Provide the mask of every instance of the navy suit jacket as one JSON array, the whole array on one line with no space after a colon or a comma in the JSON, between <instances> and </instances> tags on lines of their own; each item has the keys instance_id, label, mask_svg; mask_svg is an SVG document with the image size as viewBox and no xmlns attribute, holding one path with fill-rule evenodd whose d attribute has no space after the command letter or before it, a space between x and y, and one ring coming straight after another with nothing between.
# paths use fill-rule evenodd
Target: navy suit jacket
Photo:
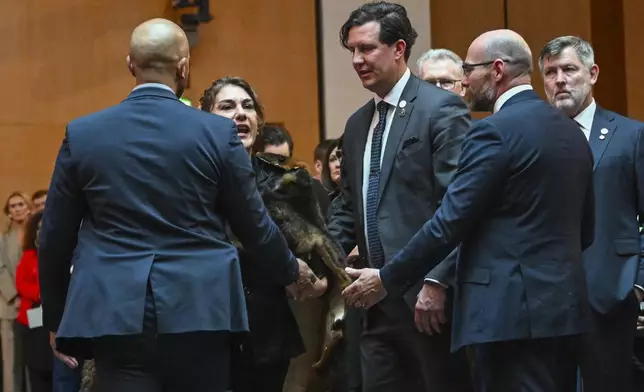
<instances>
[{"instance_id":1,"label":"navy suit jacket","mask_svg":"<svg viewBox=\"0 0 644 392\"><path fill-rule=\"evenodd\" d=\"M644 287L644 238L639 231L638 216L641 223L644 219L644 124L609 111L598 106L595 113L589 141L594 157L595 214L596 218L595 241L584 253L583 260L587 275L589 296L593 308L604 314L608 312L631 292L635 283Z\"/></svg>"},{"instance_id":2,"label":"navy suit jacket","mask_svg":"<svg viewBox=\"0 0 644 392\"><path fill-rule=\"evenodd\" d=\"M582 133L574 122L539 98L534 91L523 91L510 98L497 113L475 123L466 136L456 175L436 213L380 273L385 289L392 295L401 295L419 278L432 268L460 243L457 265L457 286L454 310L452 345L454 350L468 344L570 335L587 331L590 315L581 252L593 242L594 212L591 151Z\"/></svg>"},{"instance_id":3,"label":"navy suit jacket","mask_svg":"<svg viewBox=\"0 0 644 392\"><path fill-rule=\"evenodd\" d=\"M256 266L276 284L287 285L297 280L298 266L283 237L267 213L256 187L255 174L232 121L184 105L169 91L151 86L133 91L121 104L70 122L56 161L40 234L39 260L41 292L45 326L62 338L89 338L140 333L142 329L147 286L149 281L156 310L158 333L178 333L194 331L246 331L248 326L237 249L226 240L225 220L246 249L255 255Z\"/></svg>"}]
</instances>

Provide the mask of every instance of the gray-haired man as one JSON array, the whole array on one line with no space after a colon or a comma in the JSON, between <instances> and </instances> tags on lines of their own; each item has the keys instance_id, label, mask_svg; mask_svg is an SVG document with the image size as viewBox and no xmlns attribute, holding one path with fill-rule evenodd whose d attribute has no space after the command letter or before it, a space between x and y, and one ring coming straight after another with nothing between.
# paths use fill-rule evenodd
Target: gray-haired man
<instances>
[{"instance_id":1,"label":"gray-haired man","mask_svg":"<svg viewBox=\"0 0 644 392\"><path fill-rule=\"evenodd\" d=\"M594 62L594 51L589 43L579 37L565 36L553 39L540 52L539 65L544 81L544 87L549 102L575 120L588 140L594 159L595 235L593 244L584 251L583 259L588 285L588 294L593 310L593 332L584 339L581 369L585 392L606 391L633 391L631 360L633 355L638 306L642 299L644 280L643 238L638 229L644 215L644 124L604 109L594 101L592 89L598 78L599 68Z\"/></svg>"},{"instance_id":2,"label":"gray-haired man","mask_svg":"<svg viewBox=\"0 0 644 392\"><path fill-rule=\"evenodd\" d=\"M418 72L418 76L422 79L430 83L434 84L443 89L454 92L464 98L466 92L461 83L463 77L462 62L461 58L455 53L448 49L431 49L423 54L417 61Z\"/></svg>"}]
</instances>

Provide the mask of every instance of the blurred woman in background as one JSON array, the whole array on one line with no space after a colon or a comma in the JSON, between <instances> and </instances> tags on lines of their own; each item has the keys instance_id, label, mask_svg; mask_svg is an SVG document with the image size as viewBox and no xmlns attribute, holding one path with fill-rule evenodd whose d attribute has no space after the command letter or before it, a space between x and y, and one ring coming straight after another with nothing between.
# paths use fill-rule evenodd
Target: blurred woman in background
<instances>
[{"instance_id":1,"label":"blurred woman in background","mask_svg":"<svg viewBox=\"0 0 644 392\"><path fill-rule=\"evenodd\" d=\"M9 225L0 237L0 294L0 330L2 351L3 381L3 392L22 391L24 383L24 369L21 359L21 352L20 341L15 339L15 321L19 304L15 283L15 277L16 269L22 253L22 241L26 224L32 210L29 196L22 192L14 191L7 198L4 205L3 211L9 220Z\"/></svg>"},{"instance_id":2,"label":"blurred woman in background","mask_svg":"<svg viewBox=\"0 0 644 392\"><path fill-rule=\"evenodd\" d=\"M37 311L40 307L40 291L38 273L38 258L37 254L38 242L38 234L41 226L42 212L38 212L30 218L24 231L23 242L23 252L16 270L16 287L20 301L20 305L17 318L17 337L23 350L22 354L24 366L26 366L31 392L52 392L52 372L53 354L49 342L49 332L42 325L42 315L39 320L29 317L28 313ZM41 321L37 324L32 324Z\"/></svg>"}]
</instances>

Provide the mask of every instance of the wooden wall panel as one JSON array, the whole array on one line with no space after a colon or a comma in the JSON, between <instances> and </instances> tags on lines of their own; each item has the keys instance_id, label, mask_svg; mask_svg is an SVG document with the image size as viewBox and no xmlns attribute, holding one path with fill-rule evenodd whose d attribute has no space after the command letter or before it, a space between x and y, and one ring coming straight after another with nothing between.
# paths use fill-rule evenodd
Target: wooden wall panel
<instances>
[{"instance_id":1,"label":"wooden wall panel","mask_svg":"<svg viewBox=\"0 0 644 392\"><path fill-rule=\"evenodd\" d=\"M533 83L534 88L545 98L543 91L543 81L538 70L538 56L541 49L546 43L557 36L568 35L576 35L589 40L591 39L591 9L589 0L507 0L507 28L511 29L522 35L532 50L534 62Z\"/></svg>"},{"instance_id":2,"label":"wooden wall panel","mask_svg":"<svg viewBox=\"0 0 644 392\"><path fill-rule=\"evenodd\" d=\"M446 48L455 52L464 59L470 44L476 37L486 31L504 28L504 0L463 0L456 2L452 0L430 0L431 30L432 48Z\"/></svg>"},{"instance_id":3,"label":"wooden wall panel","mask_svg":"<svg viewBox=\"0 0 644 392\"><path fill-rule=\"evenodd\" d=\"M624 26L625 62L626 88L628 115L641 121L644 121L644 25L642 21L642 15L644 15L644 2L641 0L623 0Z\"/></svg>"},{"instance_id":4,"label":"wooden wall panel","mask_svg":"<svg viewBox=\"0 0 644 392\"><path fill-rule=\"evenodd\" d=\"M150 18L171 16L169 0L61 0L52 2L22 0L18 1L2 1L0 25L0 81L5 91L0 98L0 136L4 153L0 154L0 200L13 188L30 192L48 184L55 156L67 122L74 118L120 102L135 84L125 64L131 30L138 24ZM226 74L246 77L259 93L266 109L268 121L283 122L294 135L297 156L311 163L314 146L318 143L319 131L315 18L315 2L296 0L238 0L225 3L213 1L210 8L215 20L200 27L200 42L192 51L191 88L184 94L195 103L203 90L213 80Z\"/></svg>"}]
</instances>

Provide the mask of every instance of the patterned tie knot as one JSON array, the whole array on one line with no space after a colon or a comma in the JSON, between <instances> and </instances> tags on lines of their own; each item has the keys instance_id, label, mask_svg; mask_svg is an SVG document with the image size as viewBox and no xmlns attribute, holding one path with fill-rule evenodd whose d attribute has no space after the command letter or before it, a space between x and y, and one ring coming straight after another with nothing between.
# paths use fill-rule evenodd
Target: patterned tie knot
<instances>
[{"instance_id":1,"label":"patterned tie knot","mask_svg":"<svg viewBox=\"0 0 644 392\"><path fill-rule=\"evenodd\" d=\"M383 100L378 103L377 108L380 116L386 115L389 105L388 103Z\"/></svg>"}]
</instances>

